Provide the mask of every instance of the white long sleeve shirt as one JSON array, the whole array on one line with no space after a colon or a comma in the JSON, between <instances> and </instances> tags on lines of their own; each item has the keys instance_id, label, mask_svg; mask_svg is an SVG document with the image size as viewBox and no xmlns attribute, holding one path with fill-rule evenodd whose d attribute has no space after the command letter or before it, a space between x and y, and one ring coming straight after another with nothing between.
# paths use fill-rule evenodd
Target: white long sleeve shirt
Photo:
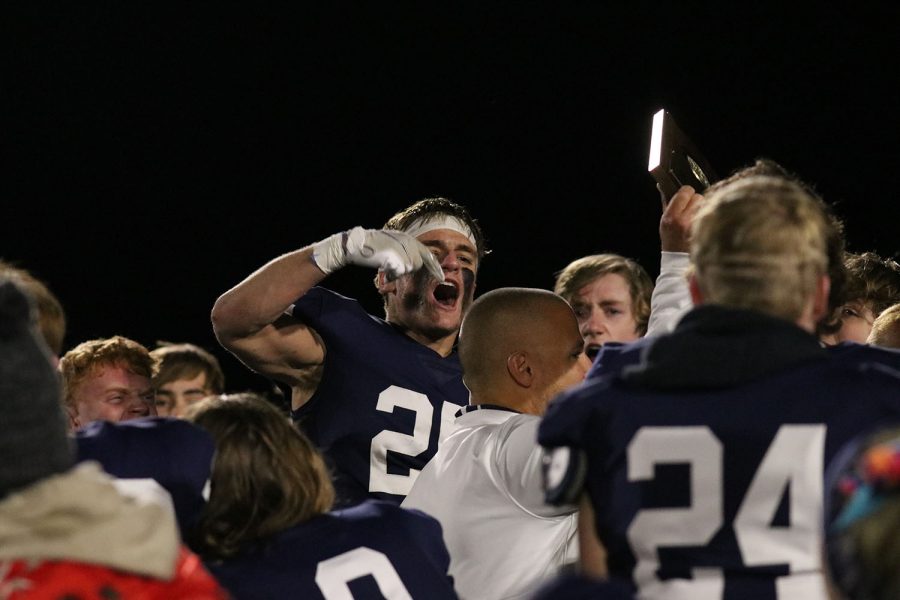
<instances>
[{"instance_id":1,"label":"white long sleeve shirt","mask_svg":"<svg viewBox=\"0 0 900 600\"><path fill-rule=\"evenodd\" d=\"M683 315L693 307L686 275L690 264L689 253L662 251L661 256L661 266L651 298L651 309L646 336L658 335L672 331Z\"/></svg>"}]
</instances>

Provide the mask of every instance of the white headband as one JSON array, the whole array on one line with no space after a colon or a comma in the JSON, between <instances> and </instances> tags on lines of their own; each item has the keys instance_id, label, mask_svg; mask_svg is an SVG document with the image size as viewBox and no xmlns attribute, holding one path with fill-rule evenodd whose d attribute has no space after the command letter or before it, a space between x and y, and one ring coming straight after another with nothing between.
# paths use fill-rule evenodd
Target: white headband
<instances>
[{"instance_id":1,"label":"white headband","mask_svg":"<svg viewBox=\"0 0 900 600\"><path fill-rule=\"evenodd\" d=\"M468 226L458 218L453 216L442 214L437 215L422 217L414 221L407 227L403 231L411 236L416 237L425 233L438 229L447 229L455 231L468 238L475 248L478 248L474 235Z\"/></svg>"}]
</instances>

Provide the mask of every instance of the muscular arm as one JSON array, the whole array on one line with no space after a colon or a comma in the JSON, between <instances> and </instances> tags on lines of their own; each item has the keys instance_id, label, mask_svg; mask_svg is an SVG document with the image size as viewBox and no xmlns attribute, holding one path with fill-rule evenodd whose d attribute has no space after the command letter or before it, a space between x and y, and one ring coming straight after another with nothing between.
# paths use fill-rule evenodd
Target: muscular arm
<instances>
[{"instance_id":1,"label":"muscular arm","mask_svg":"<svg viewBox=\"0 0 900 600\"><path fill-rule=\"evenodd\" d=\"M292 406L295 410L309 399L320 381L326 350L320 336L311 327L284 313L294 301L305 294L328 274L349 264L382 269L390 279L426 267L434 278L444 280L442 268L430 249L411 236L399 231L368 230L358 226L347 231L338 233L312 245L283 255L269 262L217 299L211 315L214 332L219 342L252 370L292 387Z\"/></svg>"},{"instance_id":2,"label":"muscular arm","mask_svg":"<svg viewBox=\"0 0 900 600\"><path fill-rule=\"evenodd\" d=\"M214 332L218 341L253 371L292 386L292 405L296 409L310 397L318 381L326 350L319 335L311 328L284 312L298 298L305 294L325 277L324 273L311 259L313 248L309 246L280 256L267 263L218 298L213 306L211 317Z\"/></svg>"}]
</instances>

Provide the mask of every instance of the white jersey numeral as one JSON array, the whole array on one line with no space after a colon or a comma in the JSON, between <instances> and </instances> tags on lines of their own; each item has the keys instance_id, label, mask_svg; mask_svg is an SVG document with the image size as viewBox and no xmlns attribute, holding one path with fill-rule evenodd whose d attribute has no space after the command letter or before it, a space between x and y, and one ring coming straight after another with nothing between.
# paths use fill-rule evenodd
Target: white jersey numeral
<instances>
[{"instance_id":1,"label":"white jersey numeral","mask_svg":"<svg viewBox=\"0 0 900 600\"><path fill-rule=\"evenodd\" d=\"M385 600L413 600L387 556L381 552L365 547L360 547L320 562L317 566L315 581L326 600L354 600L349 587L349 582L364 576L372 576Z\"/></svg>"},{"instance_id":2,"label":"white jersey numeral","mask_svg":"<svg viewBox=\"0 0 900 600\"><path fill-rule=\"evenodd\" d=\"M826 598L823 579L820 573L821 534L819 529L823 499L823 458L826 427L819 425L781 425L744 496L733 524L743 563L749 567L771 564L787 564L791 574L776 579L778 598ZM627 536L636 560L633 576L642 598L665 598L669 600L720 600L725 592L722 570L711 566L692 569L693 579L658 580L659 547L706 545L723 525L723 448L721 442L708 427L642 427L633 437L627 448L628 481L652 480L655 466L661 464L689 464L691 507L647 509L638 512L627 530ZM780 501L790 485L790 525L776 528L772 523Z\"/></svg>"},{"instance_id":3,"label":"white jersey numeral","mask_svg":"<svg viewBox=\"0 0 900 600\"><path fill-rule=\"evenodd\" d=\"M369 491L403 495L407 495L421 470L410 468L408 474L393 474L387 472L387 451L391 451L409 456L416 456L427 450L433 426L439 426L438 437L440 443L452 430L455 416L460 407L444 401L439 423L433 423L433 407L426 395L396 386L390 386L379 394L376 409L384 412L393 413L395 407L405 408L415 413L414 427L411 435L385 429L373 437L371 444L370 458Z\"/></svg>"}]
</instances>

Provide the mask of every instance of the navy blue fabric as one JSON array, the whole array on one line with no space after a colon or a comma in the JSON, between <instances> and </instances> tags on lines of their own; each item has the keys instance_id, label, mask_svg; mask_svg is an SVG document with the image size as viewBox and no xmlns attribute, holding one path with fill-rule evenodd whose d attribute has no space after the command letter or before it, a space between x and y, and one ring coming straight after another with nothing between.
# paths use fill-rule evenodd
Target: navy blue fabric
<instances>
[{"instance_id":1,"label":"navy blue fabric","mask_svg":"<svg viewBox=\"0 0 900 600\"><path fill-rule=\"evenodd\" d=\"M847 361L864 362L868 361L880 363L891 367L900 370L900 350L850 342L844 342L836 345L827 347L826 350L835 356Z\"/></svg>"},{"instance_id":2,"label":"navy blue fabric","mask_svg":"<svg viewBox=\"0 0 900 600\"><path fill-rule=\"evenodd\" d=\"M634 600L635 592L632 586L624 582L616 580L598 580L574 573L565 573L553 579L549 582L541 586L529 600Z\"/></svg>"},{"instance_id":3,"label":"navy blue fabric","mask_svg":"<svg viewBox=\"0 0 900 600\"><path fill-rule=\"evenodd\" d=\"M214 441L208 433L191 422L171 417L148 417L119 422L95 421L76 431L75 436L78 461L97 460L108 474L121 478L153 478L170 493L183 537L199 516L205 504L202 493L208 479L215 450Z\"/></svg>"},{"instance_id":4,"label":"navy blue fabric","mask_svg":"<svg viewBox=\"0 0 900 600\"><path fill-rule=\"evenodd\" d=\"M296 302L293 314L316 330L324 341L327 354L322 378L313 397L293 415L294 420L322 451L334 472L338 506L348 506L370 497L400 503L405 495L370 491L369 478L372 439L384 430L413 436L416 420L430 419L431 423L427 449L414 457L390 450L387 455L388 473L408 474L410 469L421 470L437 450L444 404L452 405L451 419L459 406L468 405L468 391L463 384L460 364L456 352L445 358L408 337L383 320L367 314L357 301L317 286ZM413 411L398 407L390 412L376 409L380 394L409 394L405 390L424 395L431 406L430 414L418 415Z\"/></svg>"},{"instance_id":5,"label":"navy blue fabric","mask_svg":"<svg viewBox=\"0 0 900 600\"><path fill-rule=\"evenodd\" d=\"M359 548L366 548L378 553L390 562L390 571L395 572L411 597L439 600L456 598L452 579L448 574L450 558L443 541L441 527L437 520L419 511L404 509L386 501L368 500L355 506L323 515L279 533L265 544L226 561L206 561L207 569L239 600L284 598L325 599L315 578L323 562ZM352 562L364 574L347 583L356 599L382 598L371 575L364 575L371 569L384 571L384 563L362 559Z\"/></svg>"},{"instance_id":6,"label":"navy blue fabric","mask_svg":"<svg viewBox=\"0 0 900 600\"><path fill-rule=\"evenodd\" d=\"M786 564L749 568L744 566L731 525L756 471L780 426L787 424L824 424L826 431L823 465L827 465L846 441L875 425L900 420L900 374L882 364L848 359L846 354L816 351L817 341L797 328L736 310L696 311L691 319L686 316L672 334L643 342L642 361L618 376L594 378L563 394L552 402L539 428L539 442L546 447L570 446L584 451L589 464L585 483L596 513L598 534L607 547L611 575L629 579L636 563L626 533L638 510L663 507L682 508L691 505L687 465L657 465L653 482L627 480L627 449L641 427L707 427L722 444L723 524L708 545L700 547L673 546L660 549L660 578L688 577L690 567L707 566L725 569L725 599L748 598L775 599L773 577L787 574ZM711 325L723 321L743 322L746 332L736 325L727 336Z\"/></svg>"},{"instance_id":7,"label":"navy blue fabric","mask_svg":"<svg viewBox=\"0 0 900 600\"><path fill-rule=\"evenodd\" d=\"M613 376L620 373L627 366L641 363L642 354L655 338L642 338L636 341L628 343L614 342L608 342L602 345L587 374L585 379L593 379L605 376Z\"/></svg>"},{"instance_id":8,"label":"navy blue fabric","mask_svg":"<svg viewBox=\"0 0 900 600\"><path fill-rule=\"evenodd\" d=\"M646 355L659 337L655 336L628 343L608 342L602 346L585 379L592 379L605 376L609 377L623 373L626 368L632 368L646 361ZM857 362L878 362L896 369L900 370L900 350L849 342L844 342L839 344L824 348L825 352L841 357L845 360ZM725 354L733 354L733 349ZM692 351L688 347L685 351Z\"/></svg>"}]
</instances>

